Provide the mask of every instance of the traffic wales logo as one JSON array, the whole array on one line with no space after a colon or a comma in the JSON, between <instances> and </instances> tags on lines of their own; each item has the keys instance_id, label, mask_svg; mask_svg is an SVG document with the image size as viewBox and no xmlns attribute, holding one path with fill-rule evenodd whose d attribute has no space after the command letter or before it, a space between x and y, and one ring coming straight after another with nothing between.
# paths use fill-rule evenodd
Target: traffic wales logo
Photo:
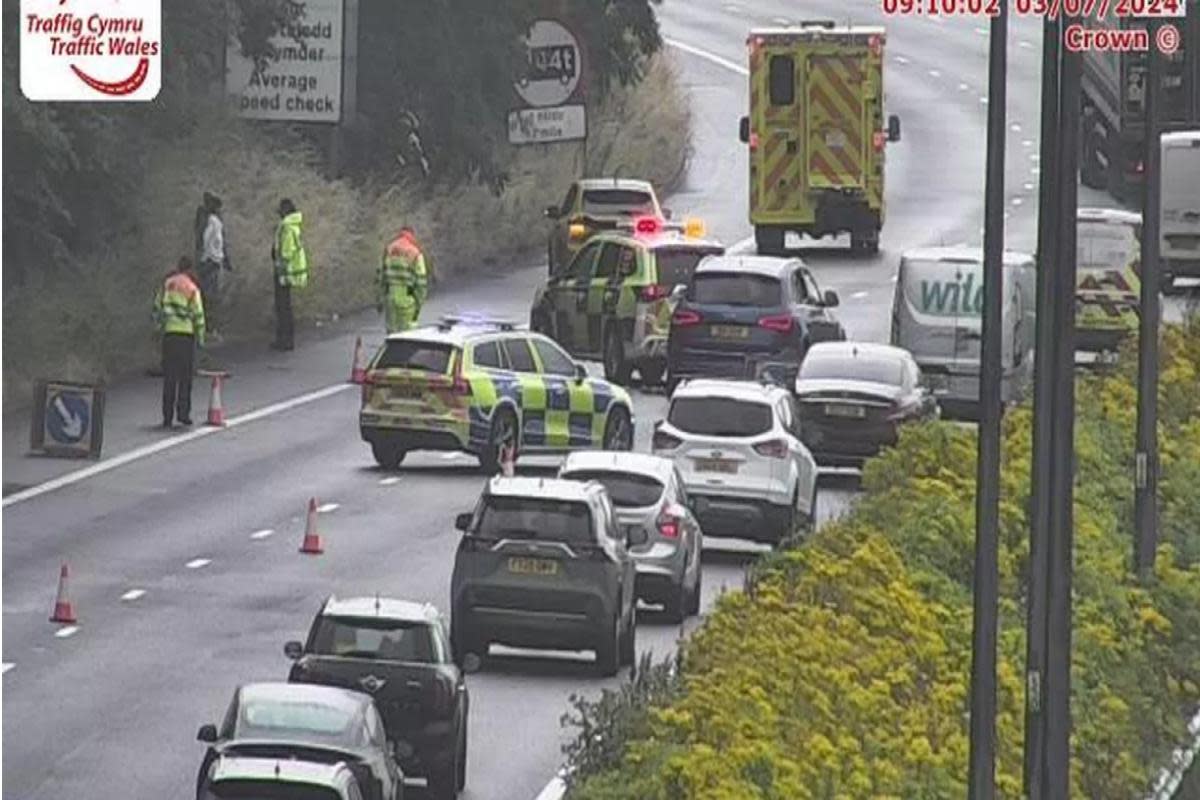
<instances>
[{"instance_id":1,"label":"traffic wales logo","mask_svg":"<svg viewBox=\"0 0 1200 800\"><path fill-rule=\"evenodd\" d=\"M110 101L144 102L154 100L161 87L162 23L161 0L21 0L20 42L21 90L32 101Z\"/></svg>"}]
</instances>

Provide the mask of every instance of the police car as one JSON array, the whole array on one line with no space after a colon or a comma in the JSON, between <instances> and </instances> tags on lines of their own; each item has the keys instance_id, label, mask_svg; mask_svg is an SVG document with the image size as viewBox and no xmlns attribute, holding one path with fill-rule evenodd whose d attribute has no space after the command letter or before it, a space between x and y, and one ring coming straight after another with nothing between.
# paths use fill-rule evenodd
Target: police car
<instances>
[{"instance_id":1,"label":"police car","mask_svg":"<svg viewBox=\"0 0 1200 800\"><path fill-rule=\"evenodd\" d=\"M527 454L559 454L578 449L630 450L634 436L633 403L623 388L593 377L547 336L518 328L510 322L474 318L445 317L439 324L390 335L369 363L363 389L359 421L362 439L370 444L376 461L388 470L398 467L408 453L417 450L460 451L477 456L486 472L498 471L501 448L509 446Z\"/></svg>"},{"instance_id":2,"label":"police car","mask_svg":"<svg viewBox=\"0 0 1200 800\"><path fill-rule=\"evenodd\" d=\"M691 219L685 224L668 223L649 215L622 223L619 230L597 234L575 255L565 270L553 277L535 293L529 327L548 335L577 357L601 359L606 379L625 385L636 367L645 386L661 383L666 367L666 347L672 312L679 296L677 289L687 284L701 259L725 253L722 244L704 237L703 223Z\"/></svg>"}]
</instances>

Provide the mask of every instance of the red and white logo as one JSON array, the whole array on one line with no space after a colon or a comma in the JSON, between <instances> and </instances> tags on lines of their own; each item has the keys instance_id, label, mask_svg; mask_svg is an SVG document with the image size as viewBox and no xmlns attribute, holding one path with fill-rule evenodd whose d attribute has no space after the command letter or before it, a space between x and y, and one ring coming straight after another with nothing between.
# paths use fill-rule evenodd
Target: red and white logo
<instances>
[{"instance_id":1,"label":"red and white logo","mask_svg":"<svg viewBox=\"0 0 1200 800\"><path fill-rule=\"evenodd\" d=\"M21 0L20 37L20 77L22 93L31 101L74 101L143 102L153 100L161 89L162 23L161 0Z\"/></svg>"}]
</instances>

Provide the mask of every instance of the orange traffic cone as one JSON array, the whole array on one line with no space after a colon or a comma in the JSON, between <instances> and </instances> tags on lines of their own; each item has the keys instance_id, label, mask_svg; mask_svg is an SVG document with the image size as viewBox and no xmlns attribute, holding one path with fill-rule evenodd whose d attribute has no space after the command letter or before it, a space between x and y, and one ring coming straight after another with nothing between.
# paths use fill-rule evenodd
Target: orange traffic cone
<instances>
[{"instance_id":1,"label":"orange traffic cone","mask_svg":"<svg viewBox=\"0 0 1200 800\"><path fill-rule=\"evenodd\" d=\"M307 517L306 530L300 552L305 554L318 555L323 553L323 549L321 539L317 529L317 504L315 498L310 498Z\"/></svg>"},{"instance_id":2,"label":"orange traffic cone","mask_svg":"<svg viewBox=\"0 0 1200 800\"><path fill-rule=\"evenodd\" d=\"M216 373L212 377L209 406L207 420L207 425L212 426L222 427L226 425L225 413L223 406L221 388L223 380L225 376L221 373Z\"/></svg>"},{"instance_id":3,"label":"orange traffic cone","mask_svg":"<svg viewBox=\"0 0 1200 800\"><path fill-rule=\"evenodd\" d=\"M502 477L513 477L515 474L515 446L511 444L501 445L500 452L500 464Z\"/></svg>"},{"instance_id":4,"label":"orange traffic cone","mask_svg":"<svg viewBox=\"0 0 1200 800\"><path fill-rule=\"evenodd\" d=\"M366 377L366 370L361 337L356 338L350 382L353 384L364 384Z\"/></svg>"},{"instance_id":5,"label":"orange traffic cone","mask_svg":"<svg viewBox=\"0 0 1200 800\"><path fill-rule=\"evenodd\" d=\"M50 620L51 622L73 624L77 621L73 606L68 596L68 584L69 572L68 565L64 562L61 567L60 575L54 612Z\"/></svg>"}]
</instances>

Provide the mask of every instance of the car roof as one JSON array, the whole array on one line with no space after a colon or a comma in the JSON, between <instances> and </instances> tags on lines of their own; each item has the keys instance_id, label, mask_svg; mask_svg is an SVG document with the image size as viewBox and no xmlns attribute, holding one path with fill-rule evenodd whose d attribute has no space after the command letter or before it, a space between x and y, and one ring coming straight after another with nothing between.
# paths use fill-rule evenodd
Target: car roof
<instances>
[{"instance_id":1,"label":"car roof","mask_svg":"<svg viewBox=\"0 0 1200 800\"><path fill-rule=\"evenodd\" d=\"M983 257L982 247L961 244L959 245L918 248L903 252L901 261L931 261L953 263L982 263ZM1014 266L1033 262L1033 256L1028 253L1011 250L1004 250L1004 262L1005 266Z\"/></svg>"},{"instance_id":2,"label":"car roof","mask_svg":"<svg viewBox=\"0 0 1200 800\"><path fill-rule=\"evenodd\" d=\"M352 617L369 617L416 623L432 623L440 619L440 615L436 607L428 603L421 603L380 596L340 598L331 596L326 602L321 611L321 616Z\"/></svg>"},{"instance_id":3,"label":"car roof","mask_svg":"<svg viewBox=\"0 0 1200 800\"><path fill-rule=\"evenodd\" d=\"M827 28L810 24L784 27L777 26L771 27L752 28L749 32L749 36L783 36L794 37L798 35L808 36L815 34L819 36L870 35L885 36L886 28L879 26L844 25Z\"/></svg>"},{"instance_id":4,"label":"car roof","mask_svg":"<svg viewBox=\"0 0 1200 800\"><path fill-rule=\"evenodd\" d=\"M1082 207L1077 211L1077 220L1085 221L1113 222L1136 226L1142 224L1142 215L1122 209Z\"/></svg>"},{"instance_id":5,"label":"car roof","mask_svg":"<svg viewBox=\"0 0 1200 800\"><path fill-rule=\"evenodd\" d=\"M1200 141L1200 130L1191 130L1189 131L1180 131L1166 132L1162 134L1161 139L1162 144L1174 146L1191 146L1192 142Z\"/></svg>"},{"instance_id":6,"label":"car roof","mask_svg":"<svg viewBox=\"0 0 1200 800\"><path fill-rule=\"evenodd\" d=\"M813 344L808 351L806 357L820 357L854 359L859 357L885 359L906 359L910 357L910 353L905 349L886 344L850 341L828 341Z\"/></svg>"},{"instance_id":7,"label":"car roof","mask_svg":"<svg viewBox=\"0 0 1200 800\"><path fill-rule=\"evenodd\" d=\"M760 401L770 400L787 390L773 384L744 380L702 379L685 380L679 384L672 396L672 399L683 397L722 397Z\"/></svg>"},{"instance_id":8,"label":"car roof","mask_svg":"<svg viewBox=\"0 0 1200 800\"><path fill-rule=\"evenodd\" d=\"M514 334L531 335L526 326L503 320L496 320L457 318L456 321L426 325L387 336L387 341L405 340L444 344L454 347L460 347L475 341L504 334Z\"/></svg>"},{"instance_id":9,"label":"car roof","mask_svg":"<svg viewBox=\"0 0 1200 800\"><path fill-rule=\"evenodd\" d=\"M602 231L590 237L588 241L611 241L652 250L665 249L718 249L725 251L725 246L717 240L701 237L691 237L680 231L668 230L653 234L637 234L631 231Z\"/></svg>"},{"instance_id":10,"label":"car roof","mask_svg":"<svg viewBox=\"0 0 1200 800\"><path fill-rule=\"evenodd\" d=\"M675 465L671 460L650 454L621 451L577 451L569 454L562 466L563 471L571 470L610 471L635 474L653 477L664 481L672 475Z\"/></svg>"},{"instance_id":11,"label":"car roof","mask_svg":"<svg viewBox=\"0 0 1200 800\"><path fill-rule=\"evenodd\" d=\"M217 761L210 779L214 782L229 780L246 780L287 783L301 783L336 789L343 788L349 775L345 762L325 763L300 760L292 758L277 759L222 755Z\"/></svg>"},{"instance_id":12,"label":"car roof","mask_svg":"<svg viewBox=\"0 0 1200 800\"><path fill-rule=\"evenodd\" d=\"M587 503L598 493L605 490L598 484L552 478L506 477L499 476L491 478L486 489L486 494L491 496L520 497Z\"/></svg>"},{"instance_id":13,"label":"car roof","mask_svg":"<svg viewBox=\"0 0 1200 800\"><path fill-rule=\"evenodd\" d=\"M358 712L363 706L372 702L371 697L358 691L336 687L308 684L281 682L259 682L242 685L239 690L239 703L243 704L255 701L273 701L277 702L302 701L314 702L333 707L351 714Z\"/></svg>"},{"instance_id":14,"label":"car roof","mask_svg":"<svg viewBox=\"0 0 1200 800\"><path fill-rule=\"evenodd\" d=\"M601 189L616 189L639 190L654 193L652 184L644 179L615 178L598 178L580 179L577 184L585 191Z\"/></svg>"},{"instance_id":15,"label":"car roof","mask_svg":"<svg viewBox=\"0 0 1200 800\"><path fill-rule=\"evenodd\" d=\"M712 272L744 272L774 277L804 264L801 259L751 255L725 255L713 256L704 260L696 269L696 274Z\"/></svg>"}]
</instances>

